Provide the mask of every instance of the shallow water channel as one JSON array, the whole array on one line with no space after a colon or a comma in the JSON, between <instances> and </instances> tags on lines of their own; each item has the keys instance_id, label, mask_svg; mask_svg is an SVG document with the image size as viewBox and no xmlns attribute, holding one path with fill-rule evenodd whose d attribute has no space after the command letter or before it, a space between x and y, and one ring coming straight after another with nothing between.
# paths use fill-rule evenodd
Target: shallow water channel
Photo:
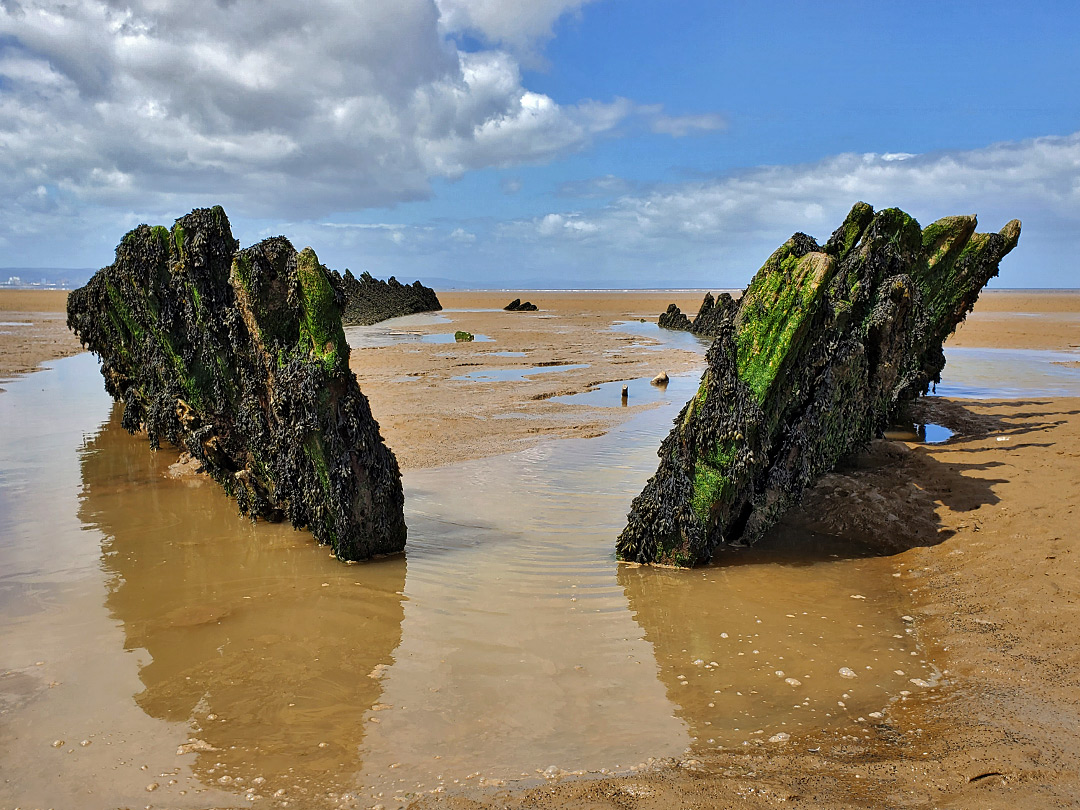
<instances>
[{"instance_id":1,"label":"shallow water channel","mask_svg":"<svg viewBox=\"0 0 1080 810\"><path fill-rule=\"evenodd\" d=\"M0 757L3 764L2 805L230 807L263 796L262 805L393 806L422 791L523 783L560 772L628 771L652 757L679 756L688 748L736 746L835 722L857 728L899 695L935 678L904 621L887 560L819 556L811 560L764 552L693 572L619 566L612 549L631 499L655 468L657 445L697 383L693 376L674 377L654 406L601 438L552 442L522 452L405 474L409 550L401 557L356 565L339 564L304 531L241 519L215 484L168 476L175 452L151 453L144 438L128 436L103 389L94 358L84 353L12 382L0 397Z\"/></svg>"}]
</instances>

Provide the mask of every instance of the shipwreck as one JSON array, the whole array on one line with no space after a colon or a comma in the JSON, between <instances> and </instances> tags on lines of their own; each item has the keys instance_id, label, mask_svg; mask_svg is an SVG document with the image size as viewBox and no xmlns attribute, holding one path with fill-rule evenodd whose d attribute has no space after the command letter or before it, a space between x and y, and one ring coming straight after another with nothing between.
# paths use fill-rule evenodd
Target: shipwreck
<instances>
[{"instance_id":1,"label":"shipwreck","mask_svg":"<svg viewBox=\"0 0 1080 810\"><path fill-rule=\"evenodd\" d=\"M885 429L901 404L927 392L945 366L942 344L973 307L982 288L998 273L999 261L1017 245L1021 224L1013 219L998 233L977 233L975 216L947 217L922 229L913 218L895 207L878 212L859 202L823 247L805 234L797 233L770 256L738 300L707 300L694 322L668 309L667 325L715 335L698 392L682 410L670 435L661 443L659 469L634 500L616 549L619 560L687 567L706 562L720 545L753 545L800 497L803 491L844 456L862 448Z\"/></svg>"},{"instance_id":2,"label":"shipwreck","mask_svg":"<svg viewBox=\"0 0 1080 810\"><path fill-rule=\"evenodd\" d=\"M305 528L343 560L359 560L403 550L407 534L399 469L351 369L341 316L345 298L336 274L321 265L311 247L298 253L285 237L273 237L240 251L223 209L199 209L177 220L171 229L142 225L127 234L116 249L116 260L68 297L68 324L84 345L99 356L107 392L124 405L123 426L132 433L144 429L154 450L163 439L190 453L239 505L240 513Z\"/></svg>"},{"instance_id":3,"label":"shipwreck","mask_svg":"<svg viewBox=\"0 0 1080 810\"><path fill-rule=\"evenodd\" d=\"M402 284L393 275L386 281L379 280L364 271L358 279L347 268L343 276L338 276L345 300L342 318L345 326L370 325L392 318L414 314L443 310L434 290L417 280L410 285Z\"/></svg>"}]
</instances>

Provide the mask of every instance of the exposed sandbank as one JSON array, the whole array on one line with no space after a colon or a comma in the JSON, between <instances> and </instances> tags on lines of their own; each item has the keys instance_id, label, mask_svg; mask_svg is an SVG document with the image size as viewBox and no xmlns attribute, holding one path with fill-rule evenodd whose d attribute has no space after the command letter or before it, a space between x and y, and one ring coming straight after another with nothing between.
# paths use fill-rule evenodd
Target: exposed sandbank
<instances>
[{"instance_id":1,"label":"exposed sandbank","mask_svg":"<svg viewBox=\"0 0 1080 810\"><path fill-rule=\"evenodd\" d=\"M946 446L921 446L885 441L810 492L803 515L820 516L810 526L831 533L915 534L932 544L884 558L909 604L921 642L947 674L942 684L897 703L882 720L867 722L863 737L821 732L732 751L695 751L679 762L630 777L557 783L531 791L431 797L421 806L580 807L771 807L782 801L802 807L1064 807L1080 805L1080 646L1074 630L1080 617L1080 573L1075 562L1080 504L1080 399L1033 399L995 402L927 400L923 418L959 431ZM631 409L587 409L551 401L551 394L583 390L591 383L672 373L701 364L693 351L645 349L650 340L607 328L613 320L645 318L651 323L672 299L692 315L702 293L527 293L542 310L536 313L446 312L451 322L419 328L429 334L462 329L494 338L491 343L449 344L408 343L353 352L353 366L389 441L405 467L429 466L505 452L553 437L595 435ZM1080 345L1080 293L988 293L948 345L1064 349ZM0 321L31 324L1 329L0 377L29 370L42 361L80 350L64 326L64 292L0 290ZM478 369L532 368L555 362L589 366L508 383L452 380ZM447 310L500 308L519 293L440 293ZM506 351L526 353L521 358L495 355Z\"/></svg>"},{"instance_id":2,"label":"exposed sandbank","mask_svg":"<svg viewBox=\"0 0 1080 810\"><path fill-rule=\"evenodd\" d=\"M72 355L82 350L78 341L66 326L66 308L67 292L60 290L0 290L0 380L35 370L40 364L49 360Z\"/></svg>"}]
</instances>

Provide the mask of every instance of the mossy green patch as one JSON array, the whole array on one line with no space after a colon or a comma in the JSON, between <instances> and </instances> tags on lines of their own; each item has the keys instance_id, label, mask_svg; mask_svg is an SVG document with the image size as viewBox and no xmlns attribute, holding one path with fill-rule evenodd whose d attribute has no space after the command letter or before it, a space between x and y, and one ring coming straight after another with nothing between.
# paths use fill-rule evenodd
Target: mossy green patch
<instances>
[{"instance_id":1,"label":"mossy green patch","mask_svg":"<svg viewBox=\"0 0 1080 810\"><path fill-rule=\"evenodd\" d=\"M730 482L730 467L737 454L737 443L732 440L723 440L704 458L695 459L691 505L694 511L703 522L707 522L713 507L727 495Z\"/></svg>"},{"instance_id":2,"label":"mossy green patch","mask_svg":"<svg viewBox=\"0 0 1080 810\"><path fill-rule=\"evenodd\" d=\"M661 563L681 568L690 568L695 562L685 547L677 547L679 548L665 549L661 549Z\"/></svg>"},{"instance_id":3,"label":"mossy green patch","mask_svg":"<svg viewBox=\"0 0 1080 810\"><path fill-rule=\"evenodd\" d=\"M691 500L691 506L701 522L708 523L712 508L725 496L725 489L729 483L729 479L720 471L702 459L695 461L693 480L693 490Z\"/></svg>"},{"instance_id":4,"label":"mossy green patch","mask_svg":"<svg viewBox=\"0 0 1080 810\"><path fill-rule=\"evenodd\" d=\"M300 287L301 309L301 331L310 339L313 352L327 370L332 371L342 362L347 363L349 352L341 321L341 310L337 303L334 291L327 276L327 269L320 264L314 251L309 246L297 256L297 275Z\"/></svg>"},{"instance_id":5,"label":"mossy green patch","mask_svg":"<svg viewBox=\"0 0 1080 810\"><path fill-rule=\"evenodd\" d=\"M175 258L179 261L183 261L184 253L183 247L185 235L184 228L177 223L172 230L172 239L175 250Z\"/></svg>"},{"instance_id":6,"label":"mossy green patch","mask_svg":"<svg viewBox=\"0 0 1080 810\"><path fill-rule=\"evenodd\" d=\"M839 232L840 237L836 255L837 260L841 260L857 245L868 225L872 221L874 214L873 208L865 202L858 202L853 207L842 225Z\"/></svg>"},{"instance_id":7,"label":"mossy green patch","mask_svg":"<svg viewBox=\"0 0 1080 810\"><path fill-rule=\"evenodd\" d=\"M981 264L982 253L989 246L990 234L975 234L977 223L975 216L956 216L944 218L933 223L923 231L922 238L923 249L927 258L914 277L928 305L928 310L935 319L962 317L965 311L966 301L964 292L967 287L962 278L968 268Z\"/></svg>"},{"instance_id":8,"label":"mossy green patch","mask_svg":"<svg viewBox=\"0 0 1080 810\"><path fill-rule=\"evenodd\" d=\"M793 252L793 243L789 241L777 251L756 275L744 295L736 338L738 375L751 388L760 404L765 402L788 357L797 354L794 350L806 333L835 269L835 260L826 254L814 252L800 257Z\"/></svg>"},{"instance_id":9,"label":"mossy green patch","mask_svg":"<svg viewBox=\"0 0 1080 810\"><path fill-rule=\"evenodd\" d=\"M168 229L163 226L158 225L151 228L152 235L157 239L167 254L169 251L170 235Z\"/></svg>"}]
</instances>

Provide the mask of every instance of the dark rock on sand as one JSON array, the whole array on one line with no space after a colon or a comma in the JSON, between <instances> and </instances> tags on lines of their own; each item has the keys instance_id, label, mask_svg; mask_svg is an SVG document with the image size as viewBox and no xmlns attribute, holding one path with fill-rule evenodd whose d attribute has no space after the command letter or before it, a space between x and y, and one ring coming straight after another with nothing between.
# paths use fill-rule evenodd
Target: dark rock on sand
<instances>
[{"instance_id":1,"label":"dark rock on sand","mask_svg":"<svg viewBox=\"0 0 1080 810\"><path fill-rule=\"evenodd\" d=\"M521 302L520 298L516 298L503 308L506 311L537 311L538 307L530 302Z\"/></svg>"},{"instance_id":2,"label":"dark rock on sand","mask_svg":"<svg viewBox=\"0 0 1080 810\"><path fill-rule=\"evenodd\" d=\"M370 325L391 318L431 311L440 311L442 307L434 290L416 281L411 285L403 285L392 276L386 282L373 278L368 272L363 272L358 280L347 268L343 277L339 276L345 299L343 318L344 325Z\"/></svg>"},{"instance_id":3,"label":"dark rock on sand","mask_svg":"<svg viewBox=\"0 0 1080 810\"><path fill-rule=\"evenodd\" d=\"M1021 224L1013 219L997 234L978 234L975 216L948 217L923 228L898 208L878 212L859 202L823 248L806 234L796 234L770 257L729 312L724 308L698 393L685 406L659 451L660 467L634 502L616 546L619 559L682 566L706 562L719 544L746 545L756 542L801 495L804 490L843 458L883 432L900 404L926 392L945 366L942 344L971 309L986 282L997 274L1000 260L1017 245Z\"/></svg>"},{"instance_id":4,"label":"dark rock on sand","mask_svg":"<svg viewBox=\"0 0 1080 810\"><path fill-rule=\"evenodd\" d=\"M154 449L164 439L189 452L238 503L241 513L307 528L341 559L356 560L403 550L406 538L399 465L387 447L349 365L349 348L342 329L341 312L344 298L336 276L321 265L310 247L298 254L285 237L274 237L240 251L224 211L219 207L197 210L177 220L172 229L142 225L127 234L117 248L115 261L68 297L68 325L101 360L106 390L125 405L123 424L131 433L144 428Z\"/></svg>"},{"instance_id":5,"label":"dark rock on sand","mask_svg":"<svg viewBox=\"0 0 1080 810\"><path fill-rule=\"evenodd\" d=\"M697 315L692 322L675 303L669 304L667 311L659 316L658 325L663 328L688 331L703 337L714 337L720 333L725 322L733 316L739 305L728 293L722 293L715 299L711 293L706 293Z\"/></svg>"},{"instance_id":6,"label":"dark rock on sand","mask_svg":"<svg viewBox=\"0 0 1080 810\"><path fill-rule=\"evenodd\" d=\"M671 303L665 312L660 315L658 319L658 325L662 328L684 331L690 331L692 327L692 322L681 310L675 303Z\"/></svg>"}]
</instances>

